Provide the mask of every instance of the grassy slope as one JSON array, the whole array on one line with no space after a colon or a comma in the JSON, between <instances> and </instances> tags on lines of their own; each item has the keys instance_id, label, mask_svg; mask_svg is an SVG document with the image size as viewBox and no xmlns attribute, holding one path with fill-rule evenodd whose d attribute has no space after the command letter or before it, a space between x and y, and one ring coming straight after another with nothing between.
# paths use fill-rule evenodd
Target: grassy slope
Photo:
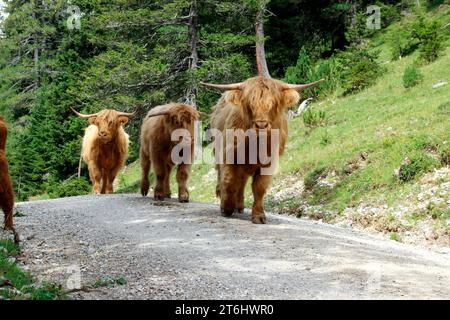
<instances>
[{"instance_id":1,"label":"grassy slope","mask_svg":"<svg viewBox=\"0 0 450 320\"><path fill-rule=\"evenodd\" d=\"M279 173L275 178L274 185L282 185L287 177L294 175L300 180L316 169L322 168L339 173L362 152L369 154L366 166L348 175L341 175L337 186L325 194L319 194L314 197L305 195L309 202L324 204L326 209L340 211L363 200L382 197L387 203L392 203L399 199L415 183L401 183L392 174L405 157L413 157L424 152L427 146L434 145L439 150L448 147L450 139L450 93L450 84L433 90L432 85L440 81L449 81L450 59L450 50L448 46L439 59L431 64L419 67L424 77L422 83L408 90L403 87L403 71L417 59L417 53L397 61L390 61L390 52L386 44L381 44L380 62L385 66L386 70L373 86L357 94L345 97L330 97L313 105L312 110L324 110L327 115L327 125L310 131L304 126L301 117L290 122L290 134L286 154L282 159ZM195 165L189 184L193 201L217 202L214 191L215 185L215 174L211 165ZM139 164L135 163L120 178L119 186L122 191L138 191ZM442 10L434 16L443 21L449 17L448 10ZM251 192L247 187L247 205L251 205ZM177 187L173 182L173 191ZM376 42L383 43L379 38ZM395 24L389 28L396 28Z\"/></svg>"}]
</instances>

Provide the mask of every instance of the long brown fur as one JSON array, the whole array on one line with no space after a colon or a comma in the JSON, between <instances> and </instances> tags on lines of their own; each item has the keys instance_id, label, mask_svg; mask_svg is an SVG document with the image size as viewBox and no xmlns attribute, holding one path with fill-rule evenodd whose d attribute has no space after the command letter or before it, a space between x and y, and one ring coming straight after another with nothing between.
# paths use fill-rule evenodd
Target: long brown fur
<instances>
[{"instance_id":1,"label":"long brown fur","mask_svg":"<svg viewBox=\"0 0 450 320\"><path fill-rule=\"evenodd\" d=\"M9 175L8 164L6 157L6 150L7 128L4 118L0 117L0 207L4 213L4 228L7 230L13 230L15 237L15 241L18 242L18 235L15 231L13 220L14 196L13 188L11 179Z\"/></svg>"},{"instance_id":2,"label":"long brown fur","mask_svg":"<svg viewBox=\"0 0 450 320\"><path fill-rule=\"evenodd\" d=\"M141 130L141 147L140 154L142 170L141 191L143 196L147 196L150 186L149 178L148 176L152 167L155 173L157 182L154 192L154 196L156 200L163 200L171 197L170 182L170 175L172 170L175 165L171 158L172 149L179 142L175 141L171 141L171 135L174 130L179 129L185 129L189 131L191 138L191 160L192 160L194 149L194 122L199 119L199 114L192 106L183 104L174 103L156 107L150 111L143 123ZM181 202L189 202L189 194L187 184L192 164L182 163L178 165L176 178L178 185L178 200ZM164 112L168 114L154 117L148 117L156 112Z\"/></svg>"},{"instance_id":3,"label":"long brown fur","mask_svg":"<svg viewBox=\"0 0 450 320\"><path fill-rule=\"evenodd\" d=\"M113 183L120 170L124 167L128 154L129 138L123 127L124 124L128 122L128 117L124 116L119 116L115 110L103 110L97 117L89 119L91 124L86 130L83 141L82 154L83 161L88 165L90 178L93 184L93 194L110 194L114 192L113 187ZM103 133L104 137L99 136Z\"/></svg>"},{"instance_id":4,"label":"long brown fur","mask_svg":"<svg viewBox=\"0 0 450 320\"><path fill-rule=\"evenodd\" d=\"M283 155L288 133L288 123L285 113L285 109L299 102L299 94L294 90L286 90L283 82L274 79L261 77L253 77L243 83L243 90L226 91L216 105L211 117L211 127L222 131L224 138L226 129L240 129L244 130L258 128L259 124L267 125L267 131L270 139L270 130L279 128L279 155ZM244 207L244 192L247 181L252 177L252 189L254 200L252 211L252 223L260 224L267 223L263 205L264 197L271 181L271 175L261 175L262 163L249 164L248 158L246 164L221 164L216 166L218 173L218 181L216 191L221 200L221 210L223 216L231 216L236 210L242 214ZM246 149L247 155L249 150L247 141ZM236 145L233 152L236 154Z\"/></svg>"}]
</instances>

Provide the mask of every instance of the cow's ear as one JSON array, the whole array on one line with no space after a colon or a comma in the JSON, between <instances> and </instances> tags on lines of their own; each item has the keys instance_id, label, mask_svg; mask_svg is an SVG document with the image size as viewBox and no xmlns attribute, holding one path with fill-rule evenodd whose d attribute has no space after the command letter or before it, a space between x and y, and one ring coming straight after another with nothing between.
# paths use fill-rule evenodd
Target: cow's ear
<instances>
[{"instance_id":1,"label":"cow's ear","mask_svg":"<svg viewBox=\"0 0 450 320\"><path fill-rule=\"evenodd\" d=\"M284 90L283 95L284 93L284 101L283 106L286 108L290 107L298 103L300 99L300 96L298 92L294 90L288 89L290 90Z\"/></svg>"},{"instance_id":2,"label":"cow's ear","mask_svg":"<svg viewBox=\"0 0 450 320\"><path fill-rule=\"evenodd\" d=\"M227 91L225 95L225 97L226 101L237 106L241 106L242 105L241 101L242 97L242 91L240 90L234 90L230 91Z\"/></svg>"},{"instance_id":3,"label":"cow's ear","mask_svg":"<svg viewBox=\"0 0 450 320\"><path fill-rule=\"evenodd\" d=\"M95 124L97 117L90 117L89 119L89 123L92 125L96 125Z\"/></svg>"},{"instance_id":4,"label":"cow's ear","mask_svg":"<svg viewBox=\"0 0 450 320\"><path fill-rule=\"evenodd\" d=\"M119 119L119 123L122 125L126 124L129 120L128 117L124 116L120 116Z\"/></svg>"}]
</instances>

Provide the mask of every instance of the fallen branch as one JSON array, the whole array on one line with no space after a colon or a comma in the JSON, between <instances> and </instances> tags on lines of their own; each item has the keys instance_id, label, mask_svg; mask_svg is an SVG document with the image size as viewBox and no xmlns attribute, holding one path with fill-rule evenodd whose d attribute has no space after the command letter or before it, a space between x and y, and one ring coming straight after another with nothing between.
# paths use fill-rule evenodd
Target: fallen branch
<instances>
[{"instance_id":1,"label":"fallen branch","mask_svg":"<svg viewBox=\"0 0 450 320\"><path fill-rule=\"evenodd\" d=\"M308 98L301 103L296 112L295 112L291 110L288 111L288 119L291 120L300 116L304 113L309 106L313 98Z\"/></svg>"}]
</instances>

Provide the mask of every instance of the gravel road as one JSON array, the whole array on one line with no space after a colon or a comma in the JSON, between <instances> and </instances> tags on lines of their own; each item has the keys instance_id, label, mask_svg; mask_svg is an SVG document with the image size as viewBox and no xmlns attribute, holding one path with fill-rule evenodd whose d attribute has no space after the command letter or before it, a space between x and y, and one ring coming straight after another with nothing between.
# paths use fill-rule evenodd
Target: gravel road
<instances>
[{"instance_id":1,"label":"gravel road","mask_svg":"<svg viewBox=\"0 0 450 320\"><path fill-rule=\"evenodd\" d=\"M450 298L450 254L432 252L342 228L283 216L269 215L267 225L251 225L248 213L230 218L222 218L216 205L198 203L182 204L173 201L160 203L135 195L104 195L79 197L17 204L17 227L23 239L24 254L20 261L41 280L56 281L71 290L70 297L76 299L363 299Z\"/></svg>"}]
</instances>

